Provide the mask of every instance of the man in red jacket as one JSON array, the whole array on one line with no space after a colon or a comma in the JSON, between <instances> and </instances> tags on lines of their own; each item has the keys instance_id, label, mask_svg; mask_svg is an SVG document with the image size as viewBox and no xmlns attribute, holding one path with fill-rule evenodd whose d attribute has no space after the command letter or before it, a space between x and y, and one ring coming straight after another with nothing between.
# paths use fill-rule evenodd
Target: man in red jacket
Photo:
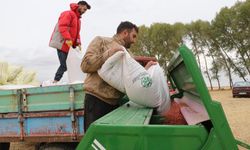
<instances>
[{"instance_id":1,"label":"man in red jacket","mask_svg":"<svg viewBox=\"0 0 250 150\"><path fill-rule=\"evenodd\" d=\"M71 46L74 48L77 46L81 47L80 35L80 31L81 23L80 19L82 14L83 14L89 9L91 9L91 6L85 1L80 1L76 4L77 3L71 3L70 6L71 10L66 11L62 12L59 18L51 37L50 41L49 46L57 49L57 52L60 63L60 65L55 75L53 84L54 83L59 82L66 70L67 70L66 61L69 50Z\"/></svg>"}]
</instances>

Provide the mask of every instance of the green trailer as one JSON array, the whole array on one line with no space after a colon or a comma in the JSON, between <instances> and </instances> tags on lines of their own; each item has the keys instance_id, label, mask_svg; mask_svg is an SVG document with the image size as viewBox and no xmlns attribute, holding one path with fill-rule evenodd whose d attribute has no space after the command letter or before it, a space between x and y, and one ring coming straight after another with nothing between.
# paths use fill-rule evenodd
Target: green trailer
<instances>
[{"instance_id":1,"label":"green trailer","mask_svg":"<svg viewBox=\"0 0 250 150\"><path fill-rule=\"evenodd\" d=\"M0 93L0 150L6 150L10 142L30 142L37 143L37 147L39 150L52 149L50 148L74 149L75 145L80 141L84 134L84 116L83 103L85 95L83 91L83 84L74 84L43 87L25 88L6 90L1 90Z\"/></svg>"},{"instance_id":2,"label":"green trailer","mask_svg":"<svg viewBox=\"0 0 250 150\"><path fill-rule=\"evenodd\" d=\"M235 139L230 128L222 107L220 103L212 100L194 56L191 51L186 46L182 46L174 56L169 64L168 69L169 79L179 92L179 93L172 96L172 98L187 98L190 100L194 101L202 106L208 115L208 119L193 125L169 125L161 124L161 116L155 115L153 109L139 106L131 102L126 103L117 109L106 115L93 123L88 130L79 144L76 150L164 150L168 149L173 150L234 150L238 149L237 144L250 150L250 146Z\"/></svg>"}]
</instances>

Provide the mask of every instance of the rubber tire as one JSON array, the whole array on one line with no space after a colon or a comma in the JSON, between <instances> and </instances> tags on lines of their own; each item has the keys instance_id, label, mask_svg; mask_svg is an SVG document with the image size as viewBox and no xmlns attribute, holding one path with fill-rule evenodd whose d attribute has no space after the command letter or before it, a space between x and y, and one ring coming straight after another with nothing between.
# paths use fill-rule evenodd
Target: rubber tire
<instances>
[{"instance_id":1,"label":"rubber tire","mask_svg":"<svg viewBox=\"0 0 250 150\"><path fill-rule=\"evenodd\" d=\"M10 144L11 143L0 143L0 150L9 150Z\"/></svg>"},{"instance_id":2,"label":"rubber tire","mask_svg":"<svg viewBox=\"0 0 250 150\"><path fill-rule=\"evenodd\" d=\"M39 146L39 150L75 150L77 145L78 144L70 143L47 143L45 144L40 147Z\"/></svg>"}]
</instances>

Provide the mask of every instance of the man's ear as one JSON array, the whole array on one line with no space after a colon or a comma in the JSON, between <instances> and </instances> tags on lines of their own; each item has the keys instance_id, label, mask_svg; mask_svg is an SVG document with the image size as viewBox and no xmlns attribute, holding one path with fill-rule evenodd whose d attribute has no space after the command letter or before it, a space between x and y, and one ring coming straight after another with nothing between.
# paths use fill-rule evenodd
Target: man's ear
<instances>
[{"instance_id":1,"label":"man's ear","mask_svg":"<svg viewBox=\"0 0 250 150\"><path fill-rule=\"evenodd\" d=\"M129 32L126 28L123 32L124 37L125 36L128 36L129 34Z\"/></svg>"}]
</instances>

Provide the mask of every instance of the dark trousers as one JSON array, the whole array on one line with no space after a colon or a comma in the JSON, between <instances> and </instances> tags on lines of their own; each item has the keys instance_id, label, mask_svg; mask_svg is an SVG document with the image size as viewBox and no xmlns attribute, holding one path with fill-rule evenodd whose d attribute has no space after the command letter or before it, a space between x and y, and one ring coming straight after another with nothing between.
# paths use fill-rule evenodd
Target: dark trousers
<instances>
[{"instance_id":1,"label":"dark trousers","mask_svg":"<svg viewBox=\"0 0 250 150\"><path fill-rule=\"evenodd\" d=\"M58 49L57 50L58 57L59 59L60 65L55 75L54 80L59 81L60 81L60 80L62 77L65 71L67 71L66 60L68 55L69 54Z\"/></svg>"},{"instance_id":2,"label":"dark trousers","mask_svg":"<svg viewBox=\"0 0 250 150\"><path fill-rule=\"evenodd\" d=\"M86 132L88 128L91 124L93 122L110 112L117 108L119 106L117 105L111 105L107 103L92 95L88 94L85 95L84 108L84 131Z\"/></svg>"}]
</instances>

